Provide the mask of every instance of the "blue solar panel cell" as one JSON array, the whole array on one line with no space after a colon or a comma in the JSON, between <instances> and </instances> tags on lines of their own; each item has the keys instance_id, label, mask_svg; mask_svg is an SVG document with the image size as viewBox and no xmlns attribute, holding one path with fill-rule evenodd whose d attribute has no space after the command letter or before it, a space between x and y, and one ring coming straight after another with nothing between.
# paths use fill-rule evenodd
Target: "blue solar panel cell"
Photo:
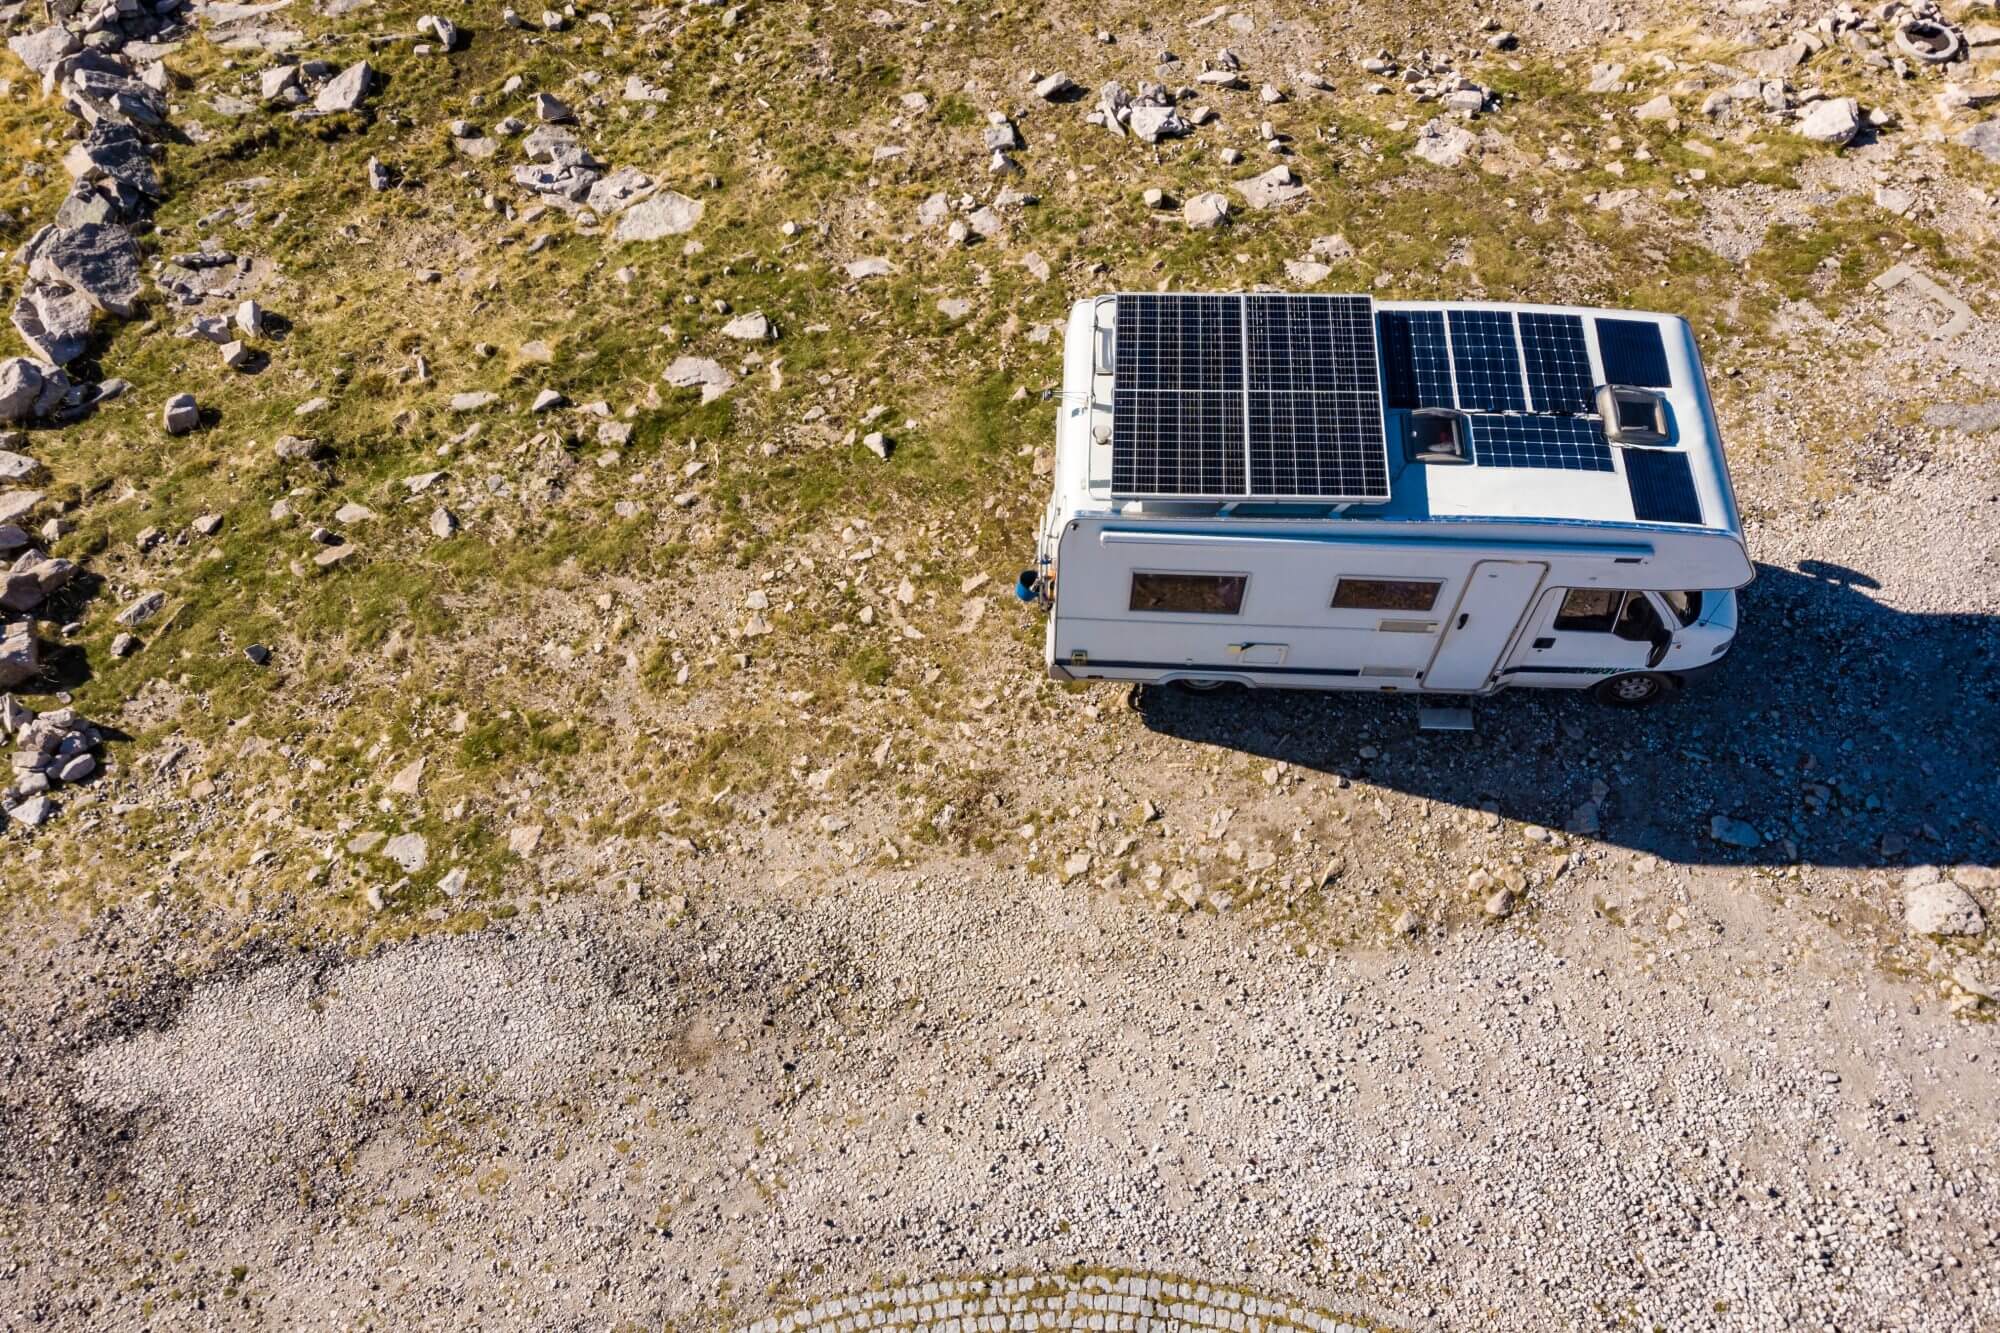
<instances>
[{"instance_id":1,"label":"blue solar panel cell","mask_svg":"<svg viewBox=\"0 0 2000 1333\"><path fill-rule=\"evenodd\" d=\"M1598 318L1594 320L1606 384L1669 389L1672 385L1659 325L1649 321Z\"/></svg>"},{"instance_id":2,"label":"blue solar panel cell","mask_svg":"<svg viewBox=\"0 0 2000 1333\"><path fill-rule=\"evenodd\" d=\"M1685 454L1677 451L1642 449L1621 450L1635 518L1640 521L1700 525L1703 521L1699 498L1693 482L1689 460Z\"/></svg>"},{"instance_id":3,"label":"blue solar panel cell","mask_svg":"<svg viewBox=\"0 0 2000 1333\"><path fill-rule=\"evenodd\" d=\"M1388 311L1378 314L1376 322L1386 403L1389 408L1455 407L1443 314L1439 311Z\"/></svg>"},{"instance_id":4,"label":"blue solar panel cell","mask_svg":"<svg viewBox=\"0 0 2000 1333\"><path fill-rule=\"evenodd\" d=\"M1604 472L1613 471L1609 447L1596 420L1576 417L1472 414L1469 418L1476 463L1482 466Z\"/></svg>"},{"instance_id":5,"label":"blue solar panel cell","mask_svg":"<svg viewBox=\"0 0 2000 1333\"><path fill-rule=\"evenodd\" d=\"M1593 410L1594 381L1581 316L1520 312L1518 322L1533 410L1554 413L1587 413Z\"/></svg>"},{"instance_id":6,"label":"blue solar panel cell","mask_svg":"<svg viewBox=\"0 0 2000 1333\"><path fill-rule=\"evenodd\" d=\"M1449 312L1449 330L1458 408L1469 411L1524 411L1527 407L1523 383L1521 355L1511 310L1453 310Z\"/></svg>"}]
</instances>

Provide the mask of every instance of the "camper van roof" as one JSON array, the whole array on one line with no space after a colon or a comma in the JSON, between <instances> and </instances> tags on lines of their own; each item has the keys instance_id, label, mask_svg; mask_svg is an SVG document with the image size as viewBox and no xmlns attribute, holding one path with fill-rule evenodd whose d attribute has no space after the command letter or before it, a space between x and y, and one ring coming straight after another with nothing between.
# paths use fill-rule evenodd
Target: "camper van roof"
<instances>
[{"instance_id":1,"label":"camper van roof","mask_svg":"<svg viewBox=\"0 0 2000 1333\"><path fill-rule=\"evenodd\" d=\"M1084 503L1112 503L1131 514L1228 505L1266 514L1276 506L1340 506L1352 518L1544 520L1740 529L1693 333L1679 317L1646 312L1514 303L1377 301L1362 295L1134 293L1080 302L1073 311L1066 366L1069 409L1080 412L1085 466L1072 472Z\"/></svg>"}]
</instances>

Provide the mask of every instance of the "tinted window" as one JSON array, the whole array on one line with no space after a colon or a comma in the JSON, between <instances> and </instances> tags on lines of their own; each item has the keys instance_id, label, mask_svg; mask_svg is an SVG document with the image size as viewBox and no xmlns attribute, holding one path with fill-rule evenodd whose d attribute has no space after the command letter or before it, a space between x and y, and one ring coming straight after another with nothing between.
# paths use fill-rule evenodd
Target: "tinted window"
<instances>
[{"instance_id":1,"label":"tinted window","mask_svg":"<svg viewBox=\"0 0 2000 1333\"><path fill-rule=\"evenodd\" d=\"M1184 613L1230 615L1239 614L1248 576L1170 573L1135 572L1132 580L1129 610L1136 612Z\"/></svg>"},{"instance_id":2,"label":"tinted window","mask_svg":"<svg viewBox=\"0 0 2000 1333\"><path fill-rule=\"evenodd\" d=\"M1568 590L1554 621L1554 628L1559 631L1609 632L1614 627L1623 594L1616 590L1582 588Z\"/></svg>"},{"instance_id":3,"label":"tinted window","mask_svg":"<svg viewBox=\"0 0 2000 1333\"><path fill-rule=\"evenodd\" d=\"M1342 578L1337 581L1331 604L1333 609L1347 609L1416 612L1426 612L1433 608L1442 585L1441 581Z\"/></svg>"}]
</instances>

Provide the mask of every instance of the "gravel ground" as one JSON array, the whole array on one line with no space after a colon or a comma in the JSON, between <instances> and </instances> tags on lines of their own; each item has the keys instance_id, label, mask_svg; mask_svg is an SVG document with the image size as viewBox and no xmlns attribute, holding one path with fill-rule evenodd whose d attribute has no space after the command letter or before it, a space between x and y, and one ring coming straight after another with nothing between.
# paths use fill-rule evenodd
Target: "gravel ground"
<instances>
[{"instance_id":1,"label":"gravel ground","mask_svg":"<svg viewBox=\"0 0 2000 1333\"><path fill-rule=\"evenodd\" d=\"M100 1019L17 1055L10 1129L28 1168L74 1152L82 1169L14 1176L9 1193L38 1193L43 1230L12 1230L4 1303L20 1326L354 1326L387 1320L436 1327L724 1324L887 1281L1110 1267L1226 1280L1402 1326L1460 1327L1505 1311L1521 1325L1974 1328L1999 1319L1990 1034L1861 966L1853 945L1711 870L1687 878L1688 928L1668 938L1580 902L1500 927L1430 935L1398 951L1311 957L1282 931L1230 917L1171 918L1016 872L981 878L943 869L815 883L811 900L718 906L671 926L643 906L610 916L571 909L513 931L394 947L355 963L276 961L188 990L156 1029L112 1035ZM64 1224L99 1207L116 1240Z\"/></svg>"}]
</instances>

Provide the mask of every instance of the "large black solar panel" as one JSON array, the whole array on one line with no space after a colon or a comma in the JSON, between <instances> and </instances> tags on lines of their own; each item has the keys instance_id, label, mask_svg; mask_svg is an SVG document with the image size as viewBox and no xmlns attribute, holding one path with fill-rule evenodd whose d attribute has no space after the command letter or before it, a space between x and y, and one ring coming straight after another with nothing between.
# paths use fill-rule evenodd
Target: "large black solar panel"
<instances>
[{"instance_id":1,"label":"large black solar panel","mask_svg":"<svg viewBox=\"0 0 2000 1333\"><path fill-rule=\"evenodd\" d=\"M1384 311L1377 316L1377 332L1380 343L1382 375L1387 405L1391 408L1455 407L1443 312L1433 311Z\"/></svg>"},{"instance_id":2,"label":"large black solar panel","mask_svg":"<svg viewBox=\"0 0 2000 1333\"><path fill-rule=\"evenodd\" d=\"M1371 300L1364 296L1301 296L1257 294L1245 297L1249 389L1273 391L1359 393L1375 396L1377 385Z\"/></svg>"},{"instance_id":3,"label":"large black solar panel","mask_svg":"<svg viewBox=\"0 0 2000 1333\"><path fill-rule=\"evenodd\" d=\"M1117 388L1141 392L1217 392L1242 388L1243 344L1243 300L1238 296L1137 294L1117 297L1115 381Z\"/></svg>"},{"instance_id":4,"label":"large black solar panel","mask_svg":"<svg viewBox=\"0 0 2000 1333\"><path fill-rule=\"evenodd\" d=\"M1385 498L1390 494L1381 413L1375 395L1304 392L1253 392L1249 395L1250 493L1262 496L1304 497Z\"/></svg>"},{"instance_id":5,"label":"large black solar panel","mask_svg":"<svg viewBox=\"0 0 2000 1333\"><path fill-rule=\"evenodd\" d=\"M1609 472L1613 470L1610 449L1596 420L1573 417L1472 414L1469 418L1475 461L1479 466Z\"/></svg>"},{"instance_id":6,"label":"large black solar panel","mask_svg":"<svg viewBox=\"0 0 2000 1333\"><path fill-rule=\"evenodd\" d=\"M1552 413L1586 413L1594 410L1593 392L1595 388L1581 316L1520 311L1518 323L1533 410Z\"/></svg>"},{"instance_id":7,"label":"large black solar panel","mask_svg":"<svg viewBox=\"0 0 2000 1333\"><path fill-rule=\"evenodd\" d=\"M1135 294L1118 297L1113 398L1112 481L1114 493L1138 496L1359 500L1388 498L1389 490L1371 301L1366 296L1213 296Z\"/></svg>"},{"instance_id":8,"label":"large black solar panel","mask_svg":"<svg viewBox=\"0 0 2000 1333\"><path fill-rule=\"evenodd\" d=\"M1241 391L1158 393L1114 388L1112 487L1116 494L1148 496L1238 497L1246 493L1244 396Z\"/></svg>"},{"instance_id":9,"label":"large black solar panel","mask_svg":"<svg viewBox=\"0 0 2000 1333\"><path fill-rule=\"evenodd\" d=\"M1242 301L1239 297L1141 294L1118 297L1115 331L1112 480L1115 493L1139 495L1237 496L1245 491Z\"/></svg>"},{"instance_id":10,"label":"large black solar panel","mask_svg":"<svg viewBox=\"0 0 2000 1333\"><path fill-rule=\"evenodd\" d=\"M1371 300L1364 296L1259 295L1245 297L1248 362L1248 443L1251 493L1259 496L1385 498L1389 493Z\"/></svg>"},{"instance_id":11,"label":"large black solar panel","mask_svg":"<svg viewBox=\"0 0 2000 1333\"><path fill-rule=\"evenodd\" d=\"M1504 310L1453 310L1449 312L1450 340L1459 408L1469 411L1523 411L1527 406L1523 386L1520 348L1515 334L1513 312Z\"/></svg>"},{"instance_id":12,"label":"large black solar panel","mask_svg":"<svg viewBox=\"0 0 2000 1333\"><path fill-rule=\"evenodd\" d=\"M1703 521L1699 498L1695 489L1687 456L1678 450L1624 449L1623 459L1635 520L1650 522L1699 524Z\"/></svg>"},{"instance_id":13,"label":"large black solar panel","mask_svg":"<svg viewBox=\"0 0 2000 1333\"><path fill-rule=\"evenodd\" d=\"M1606 384L1669 389L1672 385L1659 325L1650 321L1597 318L1595 324Z\"/></svg>"}]
</instances>

